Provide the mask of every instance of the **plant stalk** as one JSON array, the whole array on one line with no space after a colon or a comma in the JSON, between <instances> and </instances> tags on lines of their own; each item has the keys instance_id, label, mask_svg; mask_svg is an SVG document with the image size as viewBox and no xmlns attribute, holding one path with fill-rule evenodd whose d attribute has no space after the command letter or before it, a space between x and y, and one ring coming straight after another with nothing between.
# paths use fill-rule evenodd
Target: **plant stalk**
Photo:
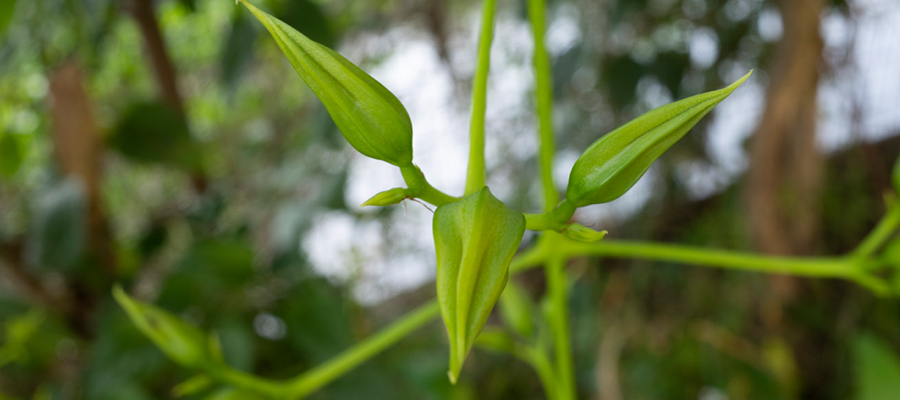
<instances>
[{"instance_id":1,"label":"plant stalk","mask_svg":"<svg viewBox=\"0 0 900 400\"><path fill-rule=\"evenodd\" d=\"M533 62L536 76L536 94L537 112L539 123L539 156L540 174L544 197L544 211L548 212L553 210L558 201L558 195L553 181L552 168L554 153L554 144L552 114L552 79L549 58L544 45L545 25L545 0L528 0L528 10L533 32L534 50Z\"/></svg>"},{"instance_id":2,"label":"plant stalk","mask_svg":"<svg viewBox=\"0 0 900 400\"><path fill-rule=\"evenodd\" d=\"M473 83L472 112L470 127L470 147L465 192L465 196L473 193L485 186L485 156L484 152L485 144L485 123L487 84L490 66L490 51L492 42L495 7L495 0L484 0L482 14L481 34L479 41L477 64Z\"/></svg>"}]
</instances>

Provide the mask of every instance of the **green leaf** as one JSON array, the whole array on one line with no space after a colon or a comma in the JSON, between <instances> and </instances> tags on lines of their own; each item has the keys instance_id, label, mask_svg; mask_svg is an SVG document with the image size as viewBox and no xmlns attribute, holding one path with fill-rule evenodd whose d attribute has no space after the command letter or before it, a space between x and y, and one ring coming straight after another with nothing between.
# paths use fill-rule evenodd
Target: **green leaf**
<instances>
[{"instance_id":1,"label":"green leaf","mask_svg":"<svg viewBox=\"0 0 900 400\"><path fill-rule=\"evenodd\" d=\"M15 138L10 134L6 134L0 133L0 174L7 177L11 177L18 171L23 160L23 156L18 143Z\"/></svg>"},{"instance_id":2,"label":"green leaf","mask_svg":"<svg viewBox=\"0 0 900 400\"><path fill-rule=\"evenodd\" d=\"M142 333L152 341L172 360L187 367L204 367L213 362L210 350L211 344L208 338L202 331L195 327L187 324L180 319L163 310L151 305L139 302L129 297L119 285L113 289L113 296L126 312L133 323Z\"/></svg>"},{"instance_id":3,"label":"green leaf","mask_svg":"<svg viewBox=\"0 0 900 400\"><path fill-rule=\"evenodd\" d=\"M251 5L246 0L241 0L254 15L265 25L296 71L322 102L348 142L363 155L399 166L409 166L412 162L412 125L406 110L396 97L374 79L340 55L328 48L311 40L287 24Z\"/></svg>"},{"instance_id":4,"label":"green leaf","mask_svg":"<svg viewBox=\"0 0 900 400\"><path fill-rule=\"evenodd\" d=\"M150 163L160 163L184 169L190 171L199 171L202 167L200 148L191 136L187 123L177 111L165 103L155 101L133 104L127 109L117 124L108 140L110 146L134 161Z\"/></svg>"},{"instance_id":5,"label":"green leaf","mask_svg":"<svg viewBox=\"0 0 900 400\"><path fill-rule=\"evenodd\" d=\"M221 52L222 56L220 60L220 82L228 91L234 91L247 69L252 59L255 46L254 42L257 36L252 19L244 13L236 11L232 18L231 28L225 41Z\"/></svg>"},{"instance_id":6,"label":"green leaf","mask_svg":"<svg viewBox=\"0 0 900 400\"><path fill-rule=\"evenodd\" d=\"M898 157L893 166L891 179L894 189L898 193L900 193L900 157Z\"/></svg>"},{"instance_id":7,"label":"green leaf","mask_svg":"<svg viewBox=\"0 0 900 400\"><path fill-rule=\"evenodd\" d=\"M523 215L510 209L492 195L489 188L485 187L459 201L442 205L435 211L433 229L437 258L437 296L449 337L450 347L450 369L448 374L452 383L456 382L464 360L476 338L484 326L490 313L507 282L509 265L524 235L525 219Z\"/></svg>"},{"instance_id":8,"label":"green leaf","mask_svg":"<svg viewBox=\"0 0 900 400\"><path fill-rule=\"evenodd\" d=\"M204 398L204 400L264 400L264 398L253 392L239 389L227 388L219 390Z\"/></svg>"},{"instance_id":9,"label":"green leaf","mask_svg":"<svg viewBox=\"0 0 900 400\"><path fill-rule=\"evenodd\" d=\"M172 391L173 396L177 398L197 394L206 390L214 383L207 375L196 375L173 388Z\"/></svg>"},{"instance_id":10,"label":"green leaf","mask_svg":"<svg viewBox=\"0 0 900 400\"><path fill-rule=\"evenodd\" d=\"M4 32L11 22L15 7L16 0L0 0L0 35Z\"/></svg>"},{"instance_id":11,"label":"green leaf","mask_svg":"<svg viewBox=\"0 0 900 400\"><path fill-rule=\"evenodd\" d=\"M895 352L875 337L868 335L860 335L856 340L854 345L855 355L855 372L856 400L888 400L897 399L900 394L900 363Z\"/></svg>"},{"instance_id":12,"label":"green leaf","mask_svg":"<svg viewBox=\"0 0 900 400\"><path fill-rule=\"evenodd\" d=\"M623 126L605 135L592 144L579 158L571 170L566 195L567 201L576 207L608 202L621 196L634 185L660 155L686 134L693 126L715 106L729 95L749 77L749 73L726 88L698 95L651 110Z\"/></svg>"},{"instance_id":13,"label":"green leaf","mask_svg":"<svg viewBox=\"0 0 900 400\"><path fill-rule=\"evenodd\" d=\"M72 271L78 264L86 248L87 227L87 205L83 187L75 181L66 180L41 193L34 205L34 217L31 222L26 249L29 263L41 269L53 269L65 272Z\"/></svg>"},{"instance_id":14,"label":"green leaf","mask_svg":"<svg viewBox=\"0 0 900 400\"><path fill-rule=\"evenodd\" d=\"M532 313L534 307L531 300L523 290L513 281L509 281L499 299L502 319L507 326L526 339L531 336L533 329Z\"/></svg>"}]
</instances>

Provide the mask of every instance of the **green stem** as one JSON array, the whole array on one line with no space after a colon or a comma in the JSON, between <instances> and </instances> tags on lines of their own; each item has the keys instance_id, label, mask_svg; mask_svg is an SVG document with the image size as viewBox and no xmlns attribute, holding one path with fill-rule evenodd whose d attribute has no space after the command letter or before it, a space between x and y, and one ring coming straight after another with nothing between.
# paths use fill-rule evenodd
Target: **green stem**
<instances>
[{"instance_id":1,"label":"green stem","mask_svg":"<svg viewBox=\"0 0 900 400\"><path fill-rule=\"evenodd\" d=\"M425 179L424 175L417 166L411 164L400 168L403 177L408 186L408 190L412 197L421 199L436 206L461 200L459 198L446 194L435 188Z\"/></svg>"},{"instance_id":2,"label":"green stem","mask_svg":"<svg viewBox=\"0 0 900 400\"><path fill-rule=\"evenodd\" d=\"M894 204L889 207L887 212L878 224L863 240L852 254L853 256L862 258L870 256L881 247L884 243L900 226L900 205Z\"/></svg>"},{"instance_id":3,"label":"green stem","mask_svg":"<svg viewBox=\"0 0 900 400\"><path fill-rule=\"evenodd\" d=\"M853 269L856 263L846 258L805 258L770 256L704 248L647 242L605 240L597 243L584 243L569 241L563 241L560 246L560 250L565 256L590 255L620 258L630 258L690 264L760 272L787 274L812 277L848 277L854 274Z\"/></svg>"},{"instance_id":4,"label":"green stem","mask_svg":"<svg viewBox=\"0 0 900 400\"><path fill-rule=\"evenodd\" d=\"M576 400L573 365L570 341L570 334L568 310L568 293L566 281L565 258L556 254L548 260L545 268L547 280L547 288L552 310L548 318L554 338L554 346L556 378L556 391L558 400ZM544 240L561 241L561 237L552 233L547 233Z\"/></svg>"},{"instance_id":5,"label":"green stem","mask_svg":"<svg viewBox=\"0 0 900 400\"><path fill-rule=\"evenodd\" d=\"M470 147L465 191L466 195L476 192L485 186L485 156L484 152L485 144L484 136L487 88L487 83L490 65L490 50L492 42L495 5L495 0L485 0L483 4L481 33L479 42L477 64L473 85L472 112L470 127Z\"/></svg>"},{"instance_id":6,"label":"green stem","mask_svg":"<svg viewBox=\"0 0 900 400\"><path fill-rule=\"evenodd\" d=\"M552 165L554 153L554 144L552 114L552 81L549 58L544 46L545 22L545 0L529 0L528 4L530 21L532 26L534 45L534 57L533 62L536 75L536 92L537 112L539 123L539 137L540 145L539 160L541 181L543 188L545 204L544 210L549 212L553 210L558 198L552 175Z\"/></svg>"},{"instance_id":7,"label":"green stem","mask_svg":"<svg viewBox=\"0 0 900 400\"><path fill-rule=\"evenodd\" d=\"M435 318L439 313L439 307L436 300L432 300L409 313L399 320L337 356L294 379L288 383L290 398L302 398L344 374L408 335L421 326Z\"/></svg>"},{"instance_id":8,"label":"green stem","mask_svg":"<svg viewBox=\"0 0 900 400\"><path fill-rule=\"evenodd\" d=\"M558 396L557 381L552 364L545 353L540 348L530 348L525 355L521 358L534 368L545 391L548 400L557 400Z\"/></svg>"},{"instance_id":9,"label":"green stem","mask_svg":"<svg viewBox=\"0 0 900 400\"><path fill-rule=\"evenodd\" d=\"M563 229L567 223L575 213L576 208L565 199L554 208L546 212L538 214L525 213L526 223L526 228L530 230L543 231L559 231Z\"/></svg>"}]
</instances>

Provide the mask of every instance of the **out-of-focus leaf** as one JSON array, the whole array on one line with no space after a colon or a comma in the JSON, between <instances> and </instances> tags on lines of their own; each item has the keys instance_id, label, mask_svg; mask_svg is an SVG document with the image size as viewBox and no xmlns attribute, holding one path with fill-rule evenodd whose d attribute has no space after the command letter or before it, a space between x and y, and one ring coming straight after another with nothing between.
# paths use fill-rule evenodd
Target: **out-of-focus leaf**
<instances>
[{"instance_id":1,"label":"out-of-focus leaf","mask_svg":"<svg viewBox=\"0 0 900 400\"><path fill-rule=\"evenodd\" d=\"M488 188L485 187L459 201L442 205L436 210L433 221L433 230L437 259L437 295L450 343L450 368L448 374L452 383L456 383L464 361L476 338L484 326L496 302L507 283L509 264L523 237L525 226L525 217L520 213L513 211L493 196Z\"/></svg>"},{"instance_id":2,"label":"out-of-focus leaf","mask_svg":"<svg viewBox=\"0 0 900 400\"><path fill-rule=\"evenodd\" d=\"M501 316L506 325L524 338L530 337L533 330L533 324L532 317L534 306L528 296L518 285L515 281L510 280L500 297L499 301L501 312Z\"/></svg>"},{"instance_id":3,"label":"out-of-focus leaf","mask_svg":"<svg viewBox=\"0 0 900 400\"><path fill-rule=\"evenodd\" d=\"M221 53L222 57L220 63L221 84L231 92L235 89L246 71L253 57L255 45L253 45L257 35L252 19L239 9L236 9L231 22L231 28Z\"/></svg>"},{"instance_id":4,"label":"out-of-focus leaf","mask_svg":"<svg viewBox=\"0 0 900 400\"><path fill-rule=\"evenodd\" d=\"M5 342L0 347L0 367L12 362L26 362L30 356L28 350L28 343L39 330L46 316L36 311L32 311L24 315L13 319L6 324L4 335Z\"/></svg>"},{"instance_id":5,"label":"out-of-focus leaf","mask_svg":"<svg viewBox=\"0 0 900 400\"><path fill-rule=\"evenodd\" d=\"M204 397L204 400L267 400L264 398L255 393L244 390L229 388L219 390L208 396Z\"/></svg>"},{"instance_id":6,"label":"out-of-focus leaf","mask_svg":"<svg viewBox=\"0 0 900 400\"><path fill-rule=\"evenodd\" d=\"M10 134L0 133L0 175L11 177L18 171L22 162L23 158L19 145L14 137Z\"/></svg>"},{"instance_id":7,"label":"out-of-focus leaf","mask_svg":"<svg viewBox=\"0 0 900 400\"><path fill-rule=\"evenodd\" d=\"M276 17L291 26L302 27L304 35L310 39L327 47L331 47L334 43L334 35L330 27L328 17L317 2L309 0L290 0L281 2L281 6L275 12Z\"/></svg>"},{"instance_id":8,"label":"out-of-focus leaf","mask_svg":"<svg viewBox=\"0 0 900 400\"><path fill-rule=\"evenodd\" d=\"M876 338L870 335L865 334L857 337L854 346L856 400L890 400L897 399L900 394L900 360L894 351Z\"/></svg>"},{"instance_id":9,"label":"out-of-focus leaf","mask_svg":"<svg viewBox=\"0 0 900 400\"><path fill-rule=\"evenodd\" d=\"M178 397L182 397L199 393L211 387L214 382L206 375L197 375L178 385L172 390L173 396Z\"/></svg>"},{"instance_id":10,"label":"out-of-focus leaf","mask_svg":"<svg viewBox=\"0 0 900 400\"><path fill-rule=\"evenodd\" d=\"M0 35L2 35L10 24L13 14L15 8L16 0L0 0Z\"/></svg>"},{"instance_id":11,"label":"out-of-focus leaf","mask_svg":"<svg viewBox=\"0 0 900 400\"><path fill-rule=\"evenodd\" d=\"M27 249L27 254L29 262L36 267L69 271L77 265L85 251L87 231L87 206L82 186L74 181L68 180L60 183L39 194L37 200L34 204L34 215L28 236Z\"/></svg>"},{"instance_id":12,"label":"out-of-focus leaf","mask_svg":"<svg viewBox=\"0 0 900 400\"><path fill-rule=\"evenodd\" d=\"M726 88L698 95L659 107L646 113L595 141L577 160L571 171L565 198L572 206L579 207L608 202L621 196L634 185L660 155L680 139L705 115L728 96L749 77L749 73Z\"/></svg>"},{"instance_id":13,"label":"out-of-focus leaf","mask_svg":"<svg viewBox=\"0 0 900 400\"><path fill-rule=\"evenodd\" d=\"M187 324L180 319L156 307L136 301L129 297L120 286L116 286L113 291L114 298L122 306L135 326L160 348L170 359L188 367L203 367L213 362L210 353L210 342L206 335L196 327Z\"/></svg>"},{"instance_id":14,"label":"out-of-focus leaf","mask_svg":"<svg viewBox=\"0 0 900 400\"><path fill-rule=\"evenodd\" d=\"M322 102L345 138L355 149L364 155L402 167L412 164L412 126L407 112L398 99L382 85L359 68L334 51L313 41L282 21L258 9L246 1L241 0L247 7L267 28L296 71Z\"/></svg>"},{"instance_id":15,"label":"out-of-focus leaf","mask_svg":"<svg viewBox=\"0 0 900 400\"><path fill-rule=\"evenodd\" d=\"M191 137L187 123L179 113L167 104L158 101L134 104L123 114L108 140L111 147L127 157L139 162L158 163L169 165L190 171L199 171L202 167L201 152L199 147Z\"/></svg>"},{"instance_id":16,"label":"out-of-focus leaf","mask_svg":"<svg viewBox=\"0 0 900 400\"><path fill-rule=\"evenodd\" d=\"M516 344L514 340L505 332L496 328L492 329L485 328L481 333L476 340L475 344L480 347L496 352L508 354L513 354Z\"/></svg>"},{"instance_id":17,"label":"out-of-focus leaf","mask_svg":"<svg viewBox=\"0 0 900 400\"><path fill-rule=\"evenodd\" d=\"M197 9L196 0L178 0L181 5L190 12L192 13L196 11Z\"/></svg>"}]
</instances>

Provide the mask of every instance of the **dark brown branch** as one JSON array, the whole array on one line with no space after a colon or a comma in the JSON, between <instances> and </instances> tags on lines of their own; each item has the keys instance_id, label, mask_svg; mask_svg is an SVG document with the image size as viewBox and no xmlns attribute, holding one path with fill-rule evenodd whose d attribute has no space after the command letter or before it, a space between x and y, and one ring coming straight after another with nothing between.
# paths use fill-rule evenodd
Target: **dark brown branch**
<instances>
[{"instance_id":1,"label":"dark brown branch","mask_svg":"<svg viewBox=\"0 0 900 400\"><path fill-rule=\"evenodd\" d=\"M131 9L132 14L138 25L143 37L146 51L151 61L158 86L164 99L180 113L185 116L182 96L179 90L176 70L167 50L166 44L162 36L153 8L153 0L134 0Z\"/></svg>"}]
</instances>

